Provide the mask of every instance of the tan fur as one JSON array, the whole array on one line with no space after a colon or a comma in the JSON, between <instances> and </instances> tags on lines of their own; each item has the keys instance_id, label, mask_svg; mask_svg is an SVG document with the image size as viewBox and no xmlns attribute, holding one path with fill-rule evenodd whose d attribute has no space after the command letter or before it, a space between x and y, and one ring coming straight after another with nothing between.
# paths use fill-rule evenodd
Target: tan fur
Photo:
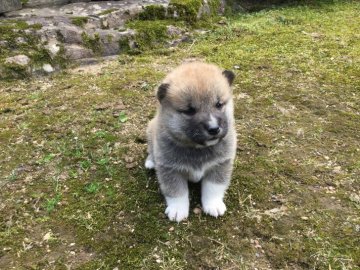
<instances>
[{"instance_id":1,"label":"tan fur","mask_svg":"<svg viewBox=\"0 0 360 270\"><path fill-rule=\"evenodd\" d=\"M181 65L175 69L164 79L163 83L167 83L171 85L171 92L169 92L169 98L174 106L178 108L183 108L187 106L186 102L188 97L191 96L193 101L197 104L202 102L205 98L208 102L212 102L211 98L215 96L213 92L209 96L209 91L216 91L216 94L224 101L228 100L230 96L229 87L228 83L225 77L221 75L221 69L214 65L198 62L189 62Z\"/></svg>"}]
</instances>

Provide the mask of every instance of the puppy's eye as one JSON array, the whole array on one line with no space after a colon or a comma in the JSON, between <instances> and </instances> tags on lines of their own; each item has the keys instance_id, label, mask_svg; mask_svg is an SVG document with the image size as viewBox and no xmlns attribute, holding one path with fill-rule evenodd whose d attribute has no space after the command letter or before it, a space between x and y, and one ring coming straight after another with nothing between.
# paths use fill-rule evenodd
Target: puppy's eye
<instances>
[{"instance_id":1,"label":"puppy's eye","mask_svg":"<svg viewBox=\"0 0 360 270\"><path fill-rule=\"evenodd\" d=\"M179 112L190 116L196 114L196 109L192 107L190 107L186 110L179 110Z\"/></svg>"},{"instance_id":2,"label":"puppy's eye","mask_svg":"<svg viewBox=\"0 0 360 270\"><path fill-rule=\"evenodd\" d=\"M224 105L224 103L221 103L219 100L215 105L215 106L217 109L221 109Z\"/></svg>"}]
</instances>

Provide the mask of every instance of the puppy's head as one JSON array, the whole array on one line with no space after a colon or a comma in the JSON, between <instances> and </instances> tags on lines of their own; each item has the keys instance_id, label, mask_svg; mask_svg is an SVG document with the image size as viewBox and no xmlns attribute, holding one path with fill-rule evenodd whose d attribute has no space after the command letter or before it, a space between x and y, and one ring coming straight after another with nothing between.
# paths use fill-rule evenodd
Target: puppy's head
<instances>
[{"instance_id":1,"label":"puppy's head","mask_svg":"<svg viewBox=\"0 0 360 270\"><path fill-rule=\"evenodd\" d=\"M220 140L226 136L229 126L233 124L233 110L232 93L230 87L234 79L234 75L231 71L223 70L214 65L196 62L191 62L180 66L170 73L159 87L157 91L157 97L160 102L160 108L159 115L162 127L179 143L187 146L196 147L205 147L217 144Z\"/></svg>"}]
</instances>

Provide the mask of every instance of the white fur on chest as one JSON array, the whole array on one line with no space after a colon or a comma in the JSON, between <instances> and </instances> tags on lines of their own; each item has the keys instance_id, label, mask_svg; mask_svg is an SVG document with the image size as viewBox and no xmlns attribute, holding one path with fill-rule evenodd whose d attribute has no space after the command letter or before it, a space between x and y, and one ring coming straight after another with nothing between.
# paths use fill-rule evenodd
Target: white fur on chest
<instances>
[{"instance_id":1,"label":"white fur on chest","mask_svg":"<svg viewBox=\"0 0 360 270\"><path fill-rule=\"evenodd\" d=\"M204 164L200 169L187 168L187 170L189 174L189 181L196 183L200 181L204 176L208 170L220 163L223 161L221 160L214 160L213 162L209 162Z\"/></svg>"},{"instance_id":2,"label":"white fur on chest","mask_svg":"<svg viewBox=\"0 0 360 270\"><path fill-rule=\"evenodd\" d=\"M190 169L189 172L189 181L196 183L200 181L204 175L205 174L205 170L201 169L202 170L194 170Z\"/></svg>"}]
</instances>

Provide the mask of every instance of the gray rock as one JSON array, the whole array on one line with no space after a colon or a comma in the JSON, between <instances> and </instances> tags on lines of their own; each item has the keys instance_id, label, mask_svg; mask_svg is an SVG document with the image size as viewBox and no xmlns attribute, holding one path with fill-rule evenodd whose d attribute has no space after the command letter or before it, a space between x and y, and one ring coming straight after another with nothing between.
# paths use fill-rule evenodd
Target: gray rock
<instances>
[{"instance_id":1,"label":"gray rock","mask_svg":"<svg viewBox=\"0 0 360 270\"><path fill-rule=\"evenodd\" d=\"M130 14L126 13L122 10L118 10L120 11L116 11L109 14L107 16L101 17L102 23L104 26L104 21L106 21L106 24L107 28L117 28L123 26L128 17L130 17Z\"/></svg>"},{"instance_id":2,"label":"gray rock","mask_svg":"<svg viewBox=\"0 0 360 270\"><path fill-rule=\"evenodd\" d=\"M45 26L43 27L35 33L39 38L40 38L41 42L45 43L50 41L51 40L56 40L58 37L58 28L54 26ZM29 29L25 30L26 31Z\"/></svg>"},{"instance_id":3,"label":"gray rock","mask_svg":"<svg viewBox=\"0 0 360 270\"><path fill-rule=\"evenodd\" d=\"M64 5L69 3L71 1L69 0L30 0L23 6L28 7L34 7L47 6Z\"/></svg>"},{"instance_id":4,"label":"gray rock","mask_svg":"<svg viewBox=\"0 0 360 270\"><path fill-rule=\"evenodd\" d=\"M91 16L93 17L88 17L88 21L85 25L84 28L87 30L95 29L100 28L100 29L103 28L101 19L97 17L95 17Z\"/></svg>"},{"instance_id":5,"label":"gray rock","mask_svg":"<svg viewBox=\"0 0 360 270\"><path fill-rule=\"evenodd\" d=\"M135 34L135 31L131 30L129 30L121 32L114 30L102 29L98 29L96 30L88 31L87 34L90 39L95 39L95 36L98 36L101 50L99 54L103 55L101 56L106 56L115 55L119 53L121 49L120 46L120 40L129 39Z\"/></svg>"},{"instance_id":6,"label":"gray rock","mask_svg":"<svg viewBox=\"0 0 360 270\"><path fill-rule=\"evenodd\" d=\"M6 40L0 40L0 46L5 47L7 47L9 42Z\"/></svg>"},{"instance_id":7,"label":"gray rock","mask_svg":"<svg viewBox=\"0 0 360 270\"><path fill-rule=\"evenodd\" d=\"M199 19L205 16L207 16L211 14L211 9L209 4L207 0L204 0L202 5L199 10L197 15L197 19Z\"/></svg>"},{"instance_id":8,"label":"gray rock","mask_svg":"<svg viewBox=\"0 0 360 270\"><path fill-rule=\"evenodd\" d=\"M202 6L200 8L198 12L197 17L199 19L206 16L211 15L212 12L214 12L218 14L224 14L225 10L226 2L225 0L220 0L220 2L219 6L217 10L212 10L212 8L209 4L209 1L207 0L203 0Z\"/></svg>"},{"instance_id":9,"label":"gray rock","mask_svg":"<svg viewBox=\"0 0 360 270\"><path fill-rule=\"evenodd\" d=\"M75 60L93 57L94 55L93 51L87 48L85 48L79 45L72 44L70 45L65 45L64 47L65 51L65 55L68 59Z\"/></svg>"},{"instance_id":10,"label":"gray rock","mask_svg":"<svg viewBox=\"0 0 360 270\"><path fill-rule=\"evenodd\" d=\"M24 55L17 55L15 56L6 58L5 61L6 64L15 64L24 67L28 66L30 62L30 58L28 56Z\"/></svg>"},{"instance_id":11,"label":"gray rock","mask_svg":"<svg viewBox=\"0 0 360 270\"><path fill-rule=\"evenodd\" d=\"M25 39L22 37L17 37L15 40L17 44L22 44L26 43Z\"/></svg>"},{"instance_id":12,"label":"gray rock","mask_svg":"<svg viewBox=\"0 0 360 270\"><path fill-rule=\"evenodd\" d=\"M170 36L177 36L182 34L183 30L180 28L176 27L172 25L168 25L170 26L167 26L167 34Z\"/></svg>"},{"instance_id":13,"label":"gray rock","mask_svg":"<svg viewBox=\"0 0 360 270\"><path fill-rule=\"evenodd\" d=\"M81 28L74 25L71 25L63 23L59 23L57 26L58 30L57 32L60 37L61 41L65 43L72 44L81 44L82 42L82 34L84 30Z\"/></svg>"},{"instance_id":14,"label":"gray rock","mask_svg":"<svg viewBox=\"0 0 360 270\"><path fill-rule=\"evenodd\" d=\"M100 37L100 41L102 50L101 54L105 56L106 56L119 53L119 43L120 35L121 34L116 31L110 30L99 30L95 33Z\"/></svg>"},{"instance_id":15,"label":"gray rock","mask_svg":"<svg viewBox=\"0 0 360 270\"><path fill-rule=\"evenodd\" d=\"M68 2L73 3L86 2L91 2L91 0L71 0Z\"/></svg>"},{"instance_id":16,"label":"gray rock","mask_svg":"<svg viewBox=\"0 0 360 270\"><path fill-rule=\"evenodd\" d=\"M49 64L43 64L42 69L47 73L51 73L55 71L55 69Z\"/></svg>"},{"instance_id":17,"label":"gray rock","mask_svg":"<svg viewBox=\"0 0 360 270\"><path fill-rule=\"evenodd\" d=\"M60 50L60 46L58 42L56 40L52 40L50 41L44 46L48 51L50 55L51 58L54 59Z\"/></svg>"},{"instance_id":18,"label":"gray rock","mask_svg":"<svg viewBox=\"0 0 360 270\"><path fill-rule=\"evenodd\" d=\"M21 9L22 6L20 0L1 0L0 3L0 13L3 13L16 10Z\"/></svg>"}]
</instances>

